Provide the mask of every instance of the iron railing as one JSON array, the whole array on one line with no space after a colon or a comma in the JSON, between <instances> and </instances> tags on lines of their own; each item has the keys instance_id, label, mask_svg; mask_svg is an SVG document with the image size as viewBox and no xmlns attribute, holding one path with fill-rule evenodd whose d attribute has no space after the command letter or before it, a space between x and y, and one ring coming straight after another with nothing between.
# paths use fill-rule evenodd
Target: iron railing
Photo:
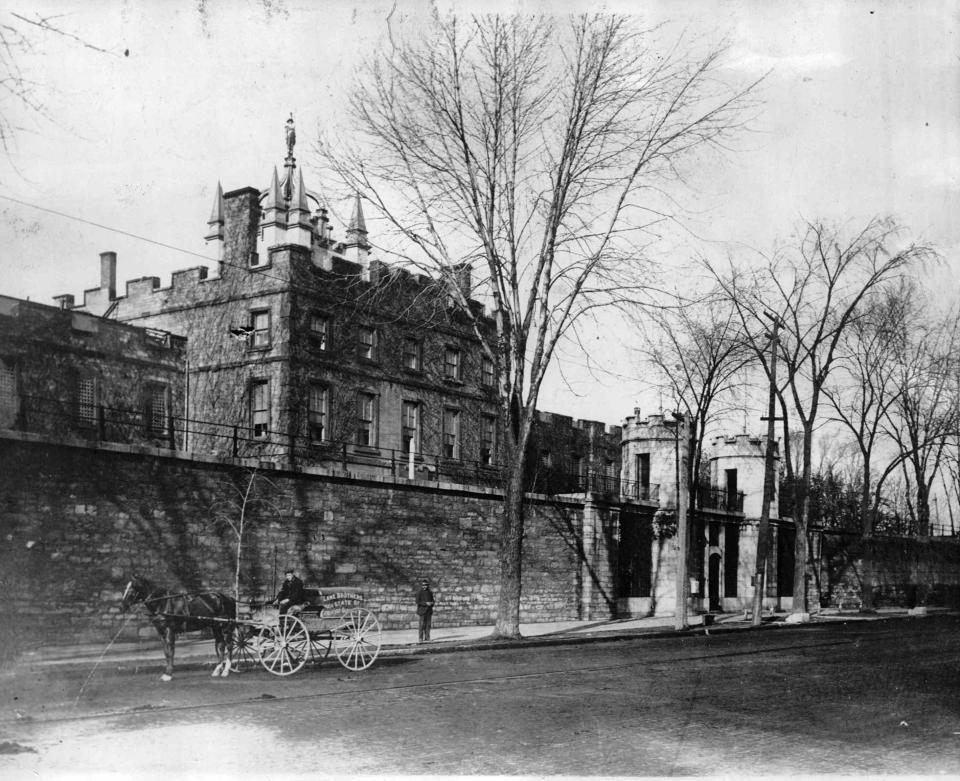
<instances>
[{"instance_id":1,"label":"iron railing","mask_svg":"<svg viewBox=\"0 0 960 781\"><path fill-rule=\"evenodd\" d=\"M531 490L552 495L565 494L595 493L610 497L627 498L646 501L658 501L659 493L659 486L621 479L620 475L612 475L607 472L589 470L570 472L559 470L540 470L530 480Z\"/></svg>"},{"instance_id":2,"label":"iron railing","mask_svg":"<svg viewBox=\"0 0 960 781\"><path fill-rule=\"evenodd\" d=\"M698 509L708 509L739 513L743 513L744 499L744 493L740 491L732 491L715 486L698 484L694 486L696 505Z\"/></svg>"}]
</instances>

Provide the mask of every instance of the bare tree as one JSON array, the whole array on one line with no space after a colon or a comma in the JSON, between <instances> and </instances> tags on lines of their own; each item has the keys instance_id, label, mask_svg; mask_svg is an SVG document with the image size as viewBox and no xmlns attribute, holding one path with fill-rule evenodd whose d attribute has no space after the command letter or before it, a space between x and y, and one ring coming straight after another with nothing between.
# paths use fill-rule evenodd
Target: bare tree
<instances>
[{"instance_id":1,"label":"bare tree","mask_svg":"<svg viewBox=\"0 0 960 781\"><path fill-rule=\"evenodd\" d=\"M739 317L726 298L714 295L694 300L678 292L670 305L646 311L646 318L653 327L647 331L640 351L646 361L657 373L661 387L690 421L691 457L688 467L688 484L691 488L691 498L696 498L695 481L701 470L704 437L709 424L729 410L719 405L724 398L732 395L744 370L754 357L746 346Z\"/></svg>"},{"instance_id":2,"label":"bare tree","mask_svg":"<svg viewBox=\"0 0 960 781\"><path fill-rule=\"evenodd\" d=\"M716 71L723 49L712 49L700 58L689 58L684 40L665 53L656 50L654 32L637 29L631 19L614 16L555 18L486 16L464 19L435 17L428 34L384 48L363 72L354 91L345 137L321 139L320 152L342 182L370 203L397 239L394 255L450 282L451 305L473 324L477 339L498 373L505 503L501 529L500 588L495 636L519 638L525 457L541 385L561 338L574 337L583 317L595 309L647 297L642 278L644 223L663 218L648 211L654 191L680 174L680 166L696 148L717 147L742 124L750 88L728 89L718 82ZM463 263L475 264L479 273L474 290L483 290L493 315L489 320L468 302L469 292L453 284Z\"/></svg>"},{"instance_id":3,"label":"bare tree","mask_svg":"<svg viewBox=\"0 0 960 781\"><path fill-rule=\"evenodd\" d=\"M233 553L234 561L234 581L233 588L235 601L240 604L240 583L243 564L244 548L250 533L259 519L265 514L276 516L282 515L282 508L278 499L280 488L256 469L241 469L237 478L225 480L222 487L224 495L210 507L213 524L228 528L233 534L235 545Z\"/></svg>"},{"instance_id":4,"label":"bare tree","mask_svg":"<svg viewBox=\"0 0 960 781\"><path fill-rule=\"evenodd\" d=\"M0 149L9 154L16 132L21 129L19 116L35 115L51 121L51 115L41 94L41 82L31 77L21 62L25 57L39 50L43 36L52 35L67 39L77 45L105 54L114 54L59 26L56 17L45 17L37 13L29 16L12 11L5 11L0 17Z\"/></svg>"},{"instance_id":5,"label":"bare tree","mask_svg":"<svg viewBox=\"0 0 960 781\"><path fill-rule=\"evenodd\" d=\"M874 479L877 452L888 439L886 424L890 413L902 396L903 386L898 380L899 359L903 352L902 337L916 324L919 313L919 289L915 280L905 279L898 285L877 291L865 300L862 315L854 319L841 340L836 373L833 382L824 387L824 394L831 406L835 417L850 434L859 455L860 529L863 536L868 537L872 535L885 481L898 465L898 460L888 462Z\"/></svg>"},{"instance_id":6,"label":"bare tree","mask_svg":"<svg viewBox=\"0 0 960 781\"><path fill-rule=\"evenodd\" d=\"M777 392L784 421L785 444L784 463L788 471L788 482L794 486L794 519L796 530L793 608L796 613L807 610L809 488L813 469L813 442L827 383L840 358L842 338L863 313L866 300L873 292L898 279L916 263L935 254L923 244L900 246L899 229L892 220L873 219L850 236L821 222L808 222L802 227L796 247L777 252L752 271L733 269L729 274L710 267L742 319L748 342L769 377L770 365L766 347L766 320L770 312L781 321L778 362L783 371ZM793 475L789 436L788 410L794 415L802 434L801 475Z\"/></svg>"},{"instance_id":7,"label":"bare tree","mask_svg":"<svg viewBox=\"0 0 960 781\"><path fill-rule=\"evenodd\" d=\"M960 314L953 312L945 317L918 323L898 322L898 363L894 379L901 390L886 414L887 432L897 447L897 455L892 464L902 464L908 484L914 487L914 497L907 497L907 509L919 535L929 534L931 497L934 483L941 467L951 436L957 431L960 412L957 389L958 365L956 353L960 339Z\"/></svg>"}]
</instances>

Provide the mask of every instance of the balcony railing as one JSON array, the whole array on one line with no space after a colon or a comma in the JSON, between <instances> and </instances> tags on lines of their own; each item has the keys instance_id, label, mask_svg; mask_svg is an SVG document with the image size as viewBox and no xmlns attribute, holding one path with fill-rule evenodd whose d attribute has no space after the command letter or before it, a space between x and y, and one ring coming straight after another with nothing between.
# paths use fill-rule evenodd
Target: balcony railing
<instances>
[{"instance_id":1,"label":"balcony railing","mask_svg":"<svg viewBox=\"0 0 960 781\"><path fill-rule=\"evenodd\" d=\"M726 512L743 513L744 493L740 491L731 492L726 489L715 486L697 485L695 489L696 506L700 509L722 510Z\"/></svg>"},{"instance_id":2,"label":"balcony railing","mask_svg":"<svg viewBox=\"0 0 960 781\"><path fill-rule=\"evenodd\" d=\"M657 501L659 493L659 486L624 480L619 476L597 471L566 472L558 470L539 471L532 480L532 490L552 495L565 494L595 493L611 497L618 497L649 501Z\"/></svg>"}]
</instances>

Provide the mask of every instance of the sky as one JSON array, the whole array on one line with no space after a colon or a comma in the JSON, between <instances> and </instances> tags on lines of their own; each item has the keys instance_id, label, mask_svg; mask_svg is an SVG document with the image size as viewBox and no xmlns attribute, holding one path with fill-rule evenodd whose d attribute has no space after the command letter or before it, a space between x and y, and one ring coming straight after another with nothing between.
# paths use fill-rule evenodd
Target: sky
<instances>
[{"instance_id":1,"label":"sky","mask_svg":"<svg viewBox=\"0 0 960 781\"><path fill-rule=\"evenodd\" d=\"M246 186L265 187L285 154L283 124L291 113L297 121L297 155L310 189L323 190L311 163L309 138L340 112L356 64L384 44L388 25L423 26L427 4L410 0L353 2L293 0L121 2L32 0L7 7L29 19L46 17L67 36L16 23L31 34L32 51L18 53L17 63L46 112L29 113L0 95L0 109L17 130L7 155L0 155L0 294L53 304L53 296L99 286L99 252L118 252L118 285L141 276L158 276L166 286L172 271L215 262L203 239L218 181L226 191ZM945 290L956 289L960 202L960 2L712 0L588 3L583 0L454 2L438 0L440 8L461 11L641 11L650 24L663 23L662 37L727 44L720 76L736 85L764 76L755 117L725 155L700 159L673 193L678 217L650 250L667 270L695 255L722 256L770 248L790 237L799 220L818 218L853 227L877 215L895 216L914 237L934 244L946 260L939 274ZM594 333L585 354L564 352L544 388L540 408L617 425L639 405L644 416L673 403L650 392L650 381L636 355L636 334L621 328Z\"/></svg>"}]
</instances>

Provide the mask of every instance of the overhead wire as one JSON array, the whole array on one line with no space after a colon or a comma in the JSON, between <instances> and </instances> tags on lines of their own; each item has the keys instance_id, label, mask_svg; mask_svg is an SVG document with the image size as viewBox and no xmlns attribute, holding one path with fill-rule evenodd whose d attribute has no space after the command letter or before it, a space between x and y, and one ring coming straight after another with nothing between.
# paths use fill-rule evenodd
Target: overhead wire
<instances>
[{"instance_id":1,"label":"overhead wire","mask_svg":"<svg viewBox=\"0 0 960 781\"><path fill-rule=\"evenodd\" d=\"M71 214L0 193L0 198L24 206L55 215L60 217L121 235L213 263L241 270L248 270L247 266L223 259L211 257L185 248ZM287 277L271 273L267 270L258 270L258 275L277 281L299 292L314 294L322 293L326 297L337 298L329 288L322 290L293 281ZM644 379L565 357L564 362L592 372L602 373L618 379L645 383ZM339 303L356 303L353 299L342 296Z\"/></svg>"}]
</instances>

